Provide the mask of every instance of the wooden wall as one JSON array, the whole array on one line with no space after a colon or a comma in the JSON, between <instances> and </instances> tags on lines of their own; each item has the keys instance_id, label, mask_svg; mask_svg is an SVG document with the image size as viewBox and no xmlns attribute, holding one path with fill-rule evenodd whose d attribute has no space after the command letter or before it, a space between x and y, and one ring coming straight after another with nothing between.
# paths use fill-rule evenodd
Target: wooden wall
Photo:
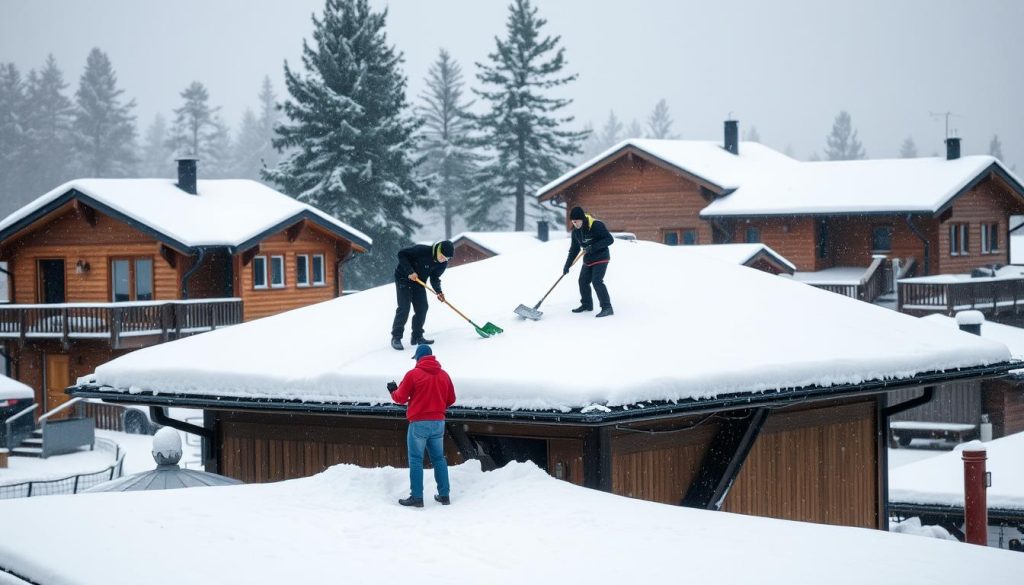
<instances>
[{"instance_id":1,"label":"wooden wall","mask_svg":"<svg viewBox=\"0 0 1024 585\"><path fill-rule=\"evenodd\" d=\"M884 252L888 259L899 258L903 261L912 256L917 262L919 275L923 274L924 243L907 225L905 217L893 216L867 216L863 217L838 217L829 219L829 230L832 235L830 244L830 256L832 261L824 266L849 266L868 267L872 261L872 237L874 228L888 225L892 230L892 240L891 251ZM914 218L915 224L923 235L934 242L936 233L934 221ZM937 265L935 251L936 244L932 243L930 252L933 274Z\"/></svg>"},{"instance_id":2,"label":"wooden wall","mask_svg":"<svg viewBox=\"0 0 1024 585\"><path fill-rule=\"evenodd\" d=\"M820 265L815 253L815 219L807 217L796 218L768 218L742 219L734 222L732 243L744 243L747 227L759 228L762 243L766 244L783 257L795 265L798 271L811 271L818 270Z\"/></svg>"},{"instance_id":3,"label":"wooden wall","mask_svg":"<svg viewBox=\"0 0 1024 585\"><path fill-rule=\"evenodd\" d=\"M159 254L160 244L136 229L95 211L96 224L92 227L73 207L68 206L50 220L39 224L32 232L4 246L2 256L10 262L10 269L13 275L13 303L28 304L40 302L38 290L37 261L41 259L63 259L65 263L66 302L112 302L110 257L152 257L154 270L154 293L156 300L179 299L178 270L171 267ZM78 259L89 263L89 271L81 274L75 272Z\"/></svg>"},{"instance_id":4,"label":"wooden wall","mask_svg":"<svg viewBox=\"0 0 1024 585\"><path fill-rule=\"evenodd\" d=\"M653 430L656 434L640 432L620 432L613 436L613 493L620 495L674 505L679 505L698 471L704 454L719 425L710 423L674 432L649 425L638 425L636 429ZM696 419L685 419L673 422L674 427L683 427L694 423Z\"/></svg>"},{"instance_id":5,"label":"wooden wall","mask_svg":"<svg viewBox=\"0 0 1024 585\"><path fill-rule=\"evenodd\" d=\"M1008 264L1008 216L1024 214L1024 204L999 179L990 178L983 181L970 191L953 202L951 216L937 228L937 249L938 269L940 273L968 273L975 267L993 264ZM969 223L968 255L950 256L949 227L950 223ZM981 254L981 224L999 222L999 252L994 254Z\"/></svg>"},{"instance_id":6,"label":"wooden wall","mask_svg":"<svg viewBox=\"0 0 1024 585\"><path fill-rule=\"evenodd\" d=\"M67 355L69 364L68 378L73 385L78 378L92 373L100 365L129 352L129 350L112 350L104 340L94 341L74 341L66 348L58 341L28 342L21 347L16 341L5 341L5 349L12 358L12 373L14 378L32 387L35 391L35 399L42 410L46 402L43 392L45 355L50 354ZM41 409L37 414L43 414Z\"/></svg>"},{"instance_id":7,"label":"wooden wall","mask_svg":"<svg viewBox=\"0 0 1024 585\"><path fill-rule=\"evenodd\" d=\"M930 402L890 417L891 421L917 421L979 424L982 411L982 382L978 381L945 384L936 388L935 395ZM888 393L887 405L893 405L923 395L923 390L901 390Z\"/></svg>"},{"instance_id":8,"label":"wooden wall","mask_svg":"<svg viewBox=\"0 0 1024 585\"><path fill-rule=\"evenodd\" d=\"M993 437L996 438L1024 431L1024 382L1013 379L998 379L984 381L982 394L983 400L982 410L989 415L990 421L993 425Z\"/></svg>"},{"instance_id":9,"label":"wooden wall","mask_svg":"<svg viewBox=\"0 0 1024 585\"><path fill-rule=\"evenodd\" d=\"M294 242L290 241L287 230L269 237L260 243L258 255L266 255L268 264L268 281L270 256L283 255L285 259L285 287L279 288L255 289L253 285L253 262L243 265L240 256L236 255L234 262L235 281L234 285L235 295L243 300L245 321L248 321L331 299L336 296L336 271L339 254L345 252L338 249L334 240L312 227L308 227L302 230ZM321 286L297 287L296 258L298 254L323 254L325 258L325 284Z\"/></svg>"},{"instance_id":10,"label":"wooden wall","mask_svg":"<svg viewBox=\"0 0 1024 585\"><path fill-rule=\"evenodd\" d=\"M482 249L473 243L465 240L460 240L454 244L455 251L455 255L449 262L449 267L454 267L493 257L493 254Z\"/></svg>"}]
</instances>

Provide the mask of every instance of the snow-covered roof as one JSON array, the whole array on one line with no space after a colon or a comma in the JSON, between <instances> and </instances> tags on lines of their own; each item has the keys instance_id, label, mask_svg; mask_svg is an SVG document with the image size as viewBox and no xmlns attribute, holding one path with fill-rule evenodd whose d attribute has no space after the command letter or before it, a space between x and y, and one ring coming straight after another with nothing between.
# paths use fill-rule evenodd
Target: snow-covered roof
<instances>
[{"instance_id":1,"label":"snow-covered roof","mask_svg":"<svg viewBox=\"0 0 1024 585\"><path fill-rule=\"evenodd\" d=\"M771 275L696 255L680 256L676 248L654 243L616 241L606 279L616 315L602 319L569 311L579 303L577 285L568 278L544 301L541 321L522 321L512 313L519 304L534 305L560 274L567 253L565 242L553 242L450 269L441 280L449 301L477 323L494 322L506 332L484 340L453 311L431 298L426 334L435 339L434 354L453 377L461 407L564 411L662 401L693 400L784 389L818 387L909 379L922 373L1006 363L1011 355L1004 345ZM399 378L411 367L409 351L397 352L389 347L389 327L394 310L394 285L388 285L274 316L129 353L103 365L86 380L120 393L155 392L251 400L281 399L320 403L387 403L386 381Z\"/></svg>"},{"instance_id":2,"label":"snow-covered roof","mask_svg":"<svg viewBox=\"0 0 1024 585\"><path fill-rule=\"evenodd\" d=\"M255 181L238 179L224 180L201 180L197 182L197 195L190 194L177 187L172 179L78 179L63 184L29 203L0 221L0 241L25 227L26 223L75 196L105 212L141 224L181 247L224 246L236 247L248 243L272 229L282 229L302 219L308 219L364 248L371 247L372 238L326 213Z\"/></svg>"},{"instance_id":3,"label":"snow-covered roof","mask_svg":"<svg viewBox=\"0 0 1024 585\"><path fill-rule=\"evenodd\" d=\"M6 376L0 374L0 400L11 399L17 399L34 398L34 390L29 386Z\"/></svg>"},{"instance_id":4,"label":"snow-covered roof","mask_svg":"<svg viewBox=\"0 0 1024 585\"><path fill-rule=\"evenodd\" d=\"M762 253L767 254L792 271L796 271L796 266L767 245L760 243L735 243L733 244L708 244L684 246L676 246L675 248L685 254L693 253L700 254L723 261L735 264L743 265Z\"/></svg>"},{"instance_id":5,"label":"snow-covered roof","mask_svg":"<svg viewBox=\"0 0 1024 585\"><path fill-rule=\"evenodd\" d=\"M772 171L781 173L788 168L795 168L800 162L757 142L739 142L738 155L734 155L724 149L721 143L713 141L646 139L630 139L621 142L567 172L539 189L536 194L540 198L562 184L572 180L621 150L635 148L691 175L696 176L726 191L738 188L746 181L758 174Z\"/></svg>"},{"instance_id":6,"label":"snow-covered roof","mask_svg":"<svg viewBox=\"0 0 1024 585\"><path fill-rule=\"evenodd\" d=\"M536 233L522 231L518 232L502 231L465 231L452 238L453 243L457 244L461 241L468 241L496 255L518 250L523 248L543 244ZM552 229L549 233L549 240L564 239L568 238L568 232Z\"/></svg>"},{"instance_id":7,"label":"snow-covered roof","mask_svg":"<svg viewBox=\"0 0 1024 585\"><path fill-rule=\"evenodd\" d=\"M1006 345L1014 358L1024 360L1024 329L1018 327L985 320L981 325L980 336ZM924 320L938 324L950 329L959 329L956 319L938 314L932 314L920 318ZM1010 372L1018 377L1024 375L1024 369Z\"/></svg>"},{"instance_id":8,"label":"snow-covered roof","mask_svg":"<svg viewBox=\"0 0 1024 585\"><path fill-rule=\"evenodd\" d=\"M484 474L474 462L450 468L452 505L443 507L428 499L425 509L410 511L395 502L408 493L408 470L337 465L314 477L262 484L149 492L83 494L9 500L0 504L5 524L18 527L17 537L0 539L0 567L34 582L54 585L127 584L174 585L197 582L252 585L325 582L392 583L414 580L423 584L510 584L568 582L594 584L679 582L683 573L687 582L860 585L881 580L886 583L973 583L1013 583L1019 581L1024 555L945 540L856 528L789 521L658 504L584 488L550 477L531 463L514 463ZM434 494L433 478L427 473L425 494Z\"/></svg>"},{"instance_id":9,"label":"snow-covered roof","mask_svg":"<svg viewBox=\"0 0 1024 585\"><path fill-rule=\"evenodd\" d=\"M986 469L992 473L992 485L986 490L989 509L1024 510L1024 455L1024 433L1017 433L984 443L976 441L959 445L953 451L890 469L889 478L889 502L894 503L936 505L959 507L964 506L964 478L962 450L980 447L987 451Z\"/></svg>"}]
</instances>

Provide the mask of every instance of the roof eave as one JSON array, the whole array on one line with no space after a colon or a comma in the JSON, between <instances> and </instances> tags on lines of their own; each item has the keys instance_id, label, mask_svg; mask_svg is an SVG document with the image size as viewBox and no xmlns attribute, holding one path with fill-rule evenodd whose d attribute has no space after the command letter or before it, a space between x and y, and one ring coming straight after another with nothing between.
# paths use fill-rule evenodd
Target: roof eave
<instances>
[{"instance_id":1,"label":"roof eave","mask_svg":"<svg viewBox=\"0 0 1024 585\"><path fill-rule=\"evenodd\" d=\"M326 220L309 209L305 209L256 234L245 241L230 247L232 254L244 252L268 237L285 229L303 220L308 221L329 232L352 243L359 252L368 252L372 247L372 243Z\"/></svg>"}]
</instances>

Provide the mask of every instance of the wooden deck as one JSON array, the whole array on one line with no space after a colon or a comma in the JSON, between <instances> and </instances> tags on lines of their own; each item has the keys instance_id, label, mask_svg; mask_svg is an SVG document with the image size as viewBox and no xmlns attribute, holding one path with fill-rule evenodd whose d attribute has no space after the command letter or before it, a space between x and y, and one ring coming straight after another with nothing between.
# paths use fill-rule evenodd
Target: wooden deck
<instances>
[{"instance_id":1,"label":"wooden deck","mask_svg":"<svg viewBox=\"0 0 1024 585\"><path fill-rule=\"evenodd\" d=\"M1024 277L1015 278L979 278L940 282L937 278L933 280L897 281L898 311L914 315L942 314L953 317L956 312L964 310L979 310L988 317L1009 314L1019 314L1024 311Z\"/></svg>"}]
</instances>

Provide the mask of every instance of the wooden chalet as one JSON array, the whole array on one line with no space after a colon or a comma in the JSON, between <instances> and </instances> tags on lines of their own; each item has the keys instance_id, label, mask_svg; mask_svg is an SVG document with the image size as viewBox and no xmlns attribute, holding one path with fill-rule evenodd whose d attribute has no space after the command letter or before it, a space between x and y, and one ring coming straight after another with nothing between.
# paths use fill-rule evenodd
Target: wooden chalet
<instances>
[{"instance_id":1,"label":"wooden chalet","mask_svg":"<svg viewBox=\"0 0 1024 585\"><path fill-rule=\"evenodd\" d=\"M960 156L960 138L948 138L946 158L810 162L799 162L756 142L739 142L737 121L726 121L724 143L676 140L628 140L574 169L537 191L538 200L555 202L568 208L579 205L605 222L610 230L634 232L638 238L674 245L763 242L793 262L799 272L816 272L838 267L858 267L868 274L854 296L870 301L891 288L893 278L970 272L977 267L1008 264L1010 217L1024 214L1024 184L998 160L989 156ZM946 312L945 287L907 291L917 305L933 305L930 312ZM992 296L994 284L972 293Z\"/></svg>"},{"instance_id":2,"label":"wooden chalet","mask_svg":"<svg viewBox=\"0 0 1024 585\"><path fill-rule=\"evenodd\" d=\"M532 254L509 255L452 269L444 275L446 292L481 301L464 309L505 326L500 340L479 340L453 312L435 308L428 325L435 328L435 353L454 378L460 402L449 411L446 446L451 463L476 459L486 468L529 459L559 479L629 497L778 518L874 528L886 527L886 419L911 405L886 403L889 392L997 377L1016 366L1004 346L954 331L944 332L908 316L742 268L644 242L623 242L615 252L615 271L608 271L618 321L583 319L568 312L577 300L571 286L553 291L540 322L511 320L509 314L524 290L541 289L548 279L533 268L539 262L556 262L566 251L553 241ZM338 462L370 467L406 465L405 410L385 402L384 382L410 368L408 352L367 348L364 340L379 337L380 320L366 315L389 311L394 292L383 286L283 316L271 323L247 323L221 335L190 339L189 355L218 357L215 382L201 373L163 371L164 384L131 380L142 363L162 364L175 348L173 342L134 353L132 369L111 361L69 392L73 395L150 407L158 422L206 437L206 470L251 482L267 482L315 474ZM349 324L348 336L329 345L304 336L286 345L272 341L280 327L312 331L341 320ZM170 405L205 410L202 428L166 417ZM576 385L631 397L616 402L572 393ZM252 353L244 360L222 348L230 336ZM890 330L870 347L853 338ZM577 349L574 341L593 334L601 343ZM673 261L679 270L652 270ZM508 287L505 276L515 276L519 287ZM936 362L958 365L936 371ZM710 326L727 313L727 324ZM677 309L700 304L700 312ZM888 376L886 367L905 374ZM292 370L293 359L306 365Z\"/></svg>"},{"instance_id":3,"label":"wooden chalet","mask_svg":"<svg viewBox=\"0 0 1024 585\"><path fill-rule=\"evenodd\" d=\"M178 181L158 179L84 179L67 182L0 221L0 260L8 285L6 303L0 305L0 336L8 375L33 387L42 412L50 411L68 399L63 389L99 365L135 349L251 320L337 297L342 289L342 263L356 253L368 251L370 238L324 213L257 182L245 180L196 180L197 160L180 159Z\"/></svg>"}]
</instances>

